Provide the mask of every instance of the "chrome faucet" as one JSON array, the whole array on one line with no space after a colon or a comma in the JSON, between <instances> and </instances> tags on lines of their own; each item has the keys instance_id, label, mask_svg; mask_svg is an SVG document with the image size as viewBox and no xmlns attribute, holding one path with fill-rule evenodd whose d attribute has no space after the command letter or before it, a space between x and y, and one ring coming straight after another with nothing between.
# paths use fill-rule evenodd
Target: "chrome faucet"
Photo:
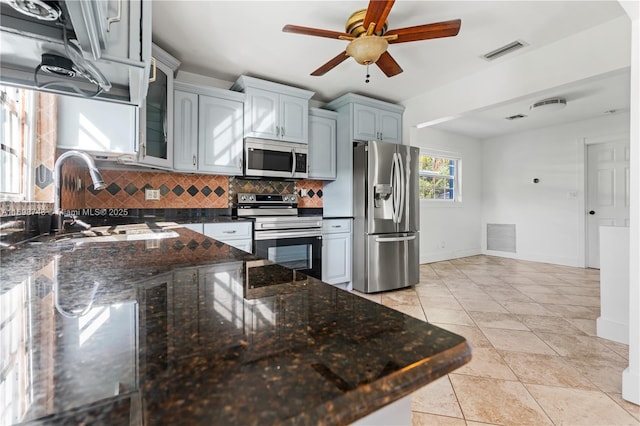
<instances>
[{"instance_id":1,"label":"chrome faucet","mask_svg":"<svg viewBox=\"0 0 640 426\"><path fill-rule=\"evenodd\" d=\"M75 217L67 216L66 218L61 208L62 186L62 164L65 159L73 156L81 158L87 164L93 184L95 190L103 190L106 186L102 177L93 160L89 155L83 152L75 150L71 150L65 152L57 158L54 167L54 201L51 230L52 233L58 232L64 230L65 224L79 224L87 229L91 227Z\"/></svg>"}]
</instances>

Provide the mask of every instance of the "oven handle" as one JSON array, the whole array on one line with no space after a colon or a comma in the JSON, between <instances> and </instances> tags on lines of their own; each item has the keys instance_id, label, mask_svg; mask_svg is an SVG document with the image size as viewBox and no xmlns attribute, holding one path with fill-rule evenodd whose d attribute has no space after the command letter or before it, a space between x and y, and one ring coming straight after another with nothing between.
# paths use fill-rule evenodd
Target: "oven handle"
<instances>
[{"instance_id":1,"label":"oven handle","mask_svg":"<svg viewBox=\"0 0 640 426\"><path fill-rule=\"evenodd\" d=\"M308 229L312 227L308 225L313 225L313 227L321 228L322 224L320 221L315 221L311 223L308 222L304 223L298 222L289 222L267 223L256 223L255 226L256 230L275 230L279 229L283 230L292 229Z\"/></svg>"},{"instance_id":2,"label":"oven handle","mask_svg":"<svg viewBox=\"0 0 640 426\"><path fill-rule=\"evenodd\" d=\"M320 229L316 230L307 230L297 231L293 230L285 231L258 231L254 232L254 240L258 241L263 240L272 240L290 238L296 238L317 237L321 238L322 234Z\"/></svg>"}]
</instances>

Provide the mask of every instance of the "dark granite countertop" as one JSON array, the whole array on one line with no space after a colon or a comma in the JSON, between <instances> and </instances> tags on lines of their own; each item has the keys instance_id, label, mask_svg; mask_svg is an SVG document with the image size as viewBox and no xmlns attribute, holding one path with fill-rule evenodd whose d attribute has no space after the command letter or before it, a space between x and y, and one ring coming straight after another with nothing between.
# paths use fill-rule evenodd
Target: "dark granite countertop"
<instances>
[{"instance_id":1,"label":"dark granite countertop","mask_svg":"<svg viewBox=\"0 0 640 426\"><path fill-rule=\"evenodd\" d=\"M162 224L162 233L123 235L120 240L82 238L50 239L19 245L13 250L3 250L0 262L0 290L3 390L9 392L3 419L10 423L59 424L179 424L198 425L347 424L409 394L470 360L470 348L462 337L291 270L273 264L177 225Z\"/></svg>"}]
</instances>

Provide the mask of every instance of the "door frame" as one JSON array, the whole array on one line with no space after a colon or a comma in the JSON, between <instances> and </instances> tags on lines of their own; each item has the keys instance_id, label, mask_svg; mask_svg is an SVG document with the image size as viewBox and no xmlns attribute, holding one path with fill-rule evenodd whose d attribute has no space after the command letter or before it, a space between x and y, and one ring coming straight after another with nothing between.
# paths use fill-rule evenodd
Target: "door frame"
<instances>
[{"instance_id":1,"label":"door frame","mask_svg":"<svg viewBox=\"0 0 640 426\"><path fill-rule=\"evenodd\" d=\"M587 217L588 205L588 175L589 171L588 166L588 149L589 145L601 144L621 140L626 140L630 142L630 133L626 132L616 133L610 135L586 138L586 137L582 138L583 152L583 168L582 211L578 214L582 229L584 229L583 235L579 237L579 246L582 246L584 254L582 267L589 268L589 233Z\"/></svg>"}]
</instances>

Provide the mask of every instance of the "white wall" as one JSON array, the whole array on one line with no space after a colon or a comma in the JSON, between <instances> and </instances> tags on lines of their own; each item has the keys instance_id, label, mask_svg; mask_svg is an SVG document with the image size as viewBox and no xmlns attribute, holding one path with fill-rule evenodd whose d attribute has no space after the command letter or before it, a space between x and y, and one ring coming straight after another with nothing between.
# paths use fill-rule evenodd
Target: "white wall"
<instances>
[{"instance_id":1,"label":"white wall","mask_svg":"<svg viewBox=\"0 0 640 426\"><path fill-rule=\"evenodd\" d=\"M629 133L629 113L602 117L493 138L483 141L482 157L483 209L481 230L484 253L527 260L581 267L585 266L585 183L584 173L585 139L597 139ZM486 251L486 223L516 224L516 253ZM531 181L536 177L541 181L535 184Z\"/></svg>"},{"instance_id":2,"label":"white wall","mask_svg":"<svg viewBox=\"0 0 640 426\"><path fill-rule=\"evenodd\" d=\"M453 154L462 160L462 202L453 204L436 201L429 202L425 200L420 202L420 263L425 263L480 254L481 250L480 220L482 204L481 199L481 142L475 139L429 128L417 130L412 145L422 149Z\"/></svg>"},{"instance_id":3,"label":"white wall","mask_svg":"<svg viewBox=\"0 0 640 426\"><path fill-rule=\"evenodd\" d=\"M640 405L640 262L636 262L640 257L640 123L638 117L640 117L640 3L636 1L625 1L619 0L630 18L632 25L630 54L631 58L631 105L630 109L633 119L630 124L630 138L631 142L630 151L630 181L630 217L629 276L629 366L623 373L622 388L622 395L624 399Z\"/></svg>"}]
</instances>

